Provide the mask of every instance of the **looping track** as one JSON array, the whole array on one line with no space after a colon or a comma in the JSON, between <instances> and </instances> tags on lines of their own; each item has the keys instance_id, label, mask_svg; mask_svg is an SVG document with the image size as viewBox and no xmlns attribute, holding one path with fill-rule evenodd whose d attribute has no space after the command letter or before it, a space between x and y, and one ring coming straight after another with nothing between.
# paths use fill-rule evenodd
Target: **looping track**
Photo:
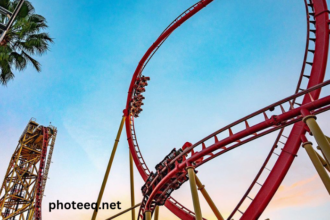
<instances>
[{"instance_id":1,"label":"looping track","mask_svg":"<svg viewBox=\"0 0 330 220\"><path fill-rule=\"evenodd\" d=\"M301 120L303 116L301 112L304 108L315 114L317 114L330 109L330 96L319 99L320 92L322 87L330 84L330 81L323 83L328 55L329 37L329 20L327 4L325 0L305 0L307 20L307 35L306 48L301 72L296 90L296 94L264 108L237 121L213 133L185 150L180 156L190 154L181 164L176 163L175 169L168 173L155 188L149 197L144 199L140 209L139 218L143 219L145 209L153 211L154 206L153 201L153 197L162 186L174 175L178 172L182 172L187 166L191 166L197 167L218 156L246 143L276 130L280 130L277 138L269 154L259 172L249 188L228 219L234 216L237 211L242 214L240 220L258 219L274 195L289 169L298 151L301 144L300 136L306 133L306 129ZM202 0L194 5L182 14L169 25L148 50L142 58L137 67L134 73L129 89L125 113L126 115L126 130L129 146L135 163L140 174L145 181L150 173L150 172L142 156L137 140L134 124L134 118L128 114L130 109L130 101L134 93L134 84L153 55L174 30L204 7L213 1L211 0ZM194 219L194 213L186 208L171 197L166 201L165 206L181 219ZM263 184L257 182L279 142L284 145L281 152L277 157L277 161ZM241 205L248 196L253 187L257 184L261 186L258 193L244 212L239 209ZM294 124L293 128L288 136L283 135L283 130L286 126ZM238 132L234 133L232 128L242 123L246 128ZM223 132L227 132L229 136L219 141L217 135ZM280 109L281 114L270 117L270 112L274 109ZM305 73L305 64L311 65L310 75ZM313 61L307 61L307 53L313 53ZM307 88L300 88L303 80L307 80ZM206 147L206 141L214 139L214 143ZM259 121L251 126L248 121L252 119ZM311 40L315 44L315 48L311 48ZM279 141L284 137L285 141ZM301 103L296 102L301 99Z\"/></svg>"}]
</instances>

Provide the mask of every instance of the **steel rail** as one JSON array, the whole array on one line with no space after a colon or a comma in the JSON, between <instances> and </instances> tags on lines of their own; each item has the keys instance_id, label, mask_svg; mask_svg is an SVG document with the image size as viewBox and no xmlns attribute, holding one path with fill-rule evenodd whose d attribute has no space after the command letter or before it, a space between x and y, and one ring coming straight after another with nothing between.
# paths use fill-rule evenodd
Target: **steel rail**
<instances>
[{"instance_id":1,"label":"steel rail","mask_svg":"<svg viewBox=\"0 0 330 220\"><path fill-rule=\"evenodd\" d=\"M244 121L260 113L264 112L268 109L274 108L275 106L283 104L283 102L289 101L290 99L294 98L294 100L298 97L300 96L308 93L309 95L310 96L305 96L304 100L308 100L311 101L314 99L311 93L318 94L320 93L320 90L317 89L320 88L325 85L329 83L328 81L326 82L321 84L304 91L285 99L267 107L252 114L244 118L239 120L224 128L216 132L189 148L185 150L182 154L182 155L177 156L179 157L189 152L198 145L213 137L217 134L225 130L229 129L235 125Z\"/></svg>"},{"instance_id":2,"label":"steel rail","mask_svg":"<svg viewBox=\"0 0 330 220\"><path fill-rule=\"evenodd\" d=\"M194 8L199 4L201 3L199 2L197 2L185 11L179 15L176 19L171 22L170 25L167 26L161 34L160 36L165 32L179 20L186 14ZM145 63L142 69L140 74L142 74L143 71L153 56L158 50L167 39L169 37L166 37L156 48Z\"/></svg>"},{"instance_id":3,"label":"steel rail","mask_svg":"<svg viewBox=\"0 0 330 220\"><path fill-rule=\"evenodd\" d=\"M282 128L279 132L269 153L267 157L259 170L259 171L247 190L232 212L227 219L227 220L231 220L243 203L256 184L268 163L275 150L276 149L285 129L286 128ZM307 0L304 0L306 17L306 27L307 31L306 36L306 42L304 56L303 60L300 74L295 93L298 93L301 89L301 84L304 76L306 64L307 64L307 58L309 46L310 36L310 24L311 24L310 20L308 4L311 4L312 6L311 2L308 3ZM294 104L296 100L293 100Z\"/></svg>"},{"instance_id":4,"label":"steel rail","mask_svg":"<svg viewBox=\"0 0 330 220\"><path fill-rule=\"evenodd\" d=\"M278 126L261 133L261 134L257 136L253 136L242 141L238 143L231 146L225 150L217 153L212 156L214 157L210 157L197 164L196 167L198 167L212 159L238 147L242 145L258 138L266 135L275 131L279 129L284 128L288 126L298 122L302 120L303 118L304 117L300 116L296 118L291 120L283 125ZM312 114L317 115L326 111L330 110L330 106L325 106L311 112ZM283 148L280 150L284 151ZM298 156L293 154L292 154L294 156Z\"/></svg>"},{"instance_id":5,"label":"steel rail","mask_svg":"<svg viewBox=\"0 0 330 220\"><path fill-rule=\"evenodd\" d=\"M307 94L309 94L312 92L330 84L330 80L296 94L290 96L277 102L266 107L238 120L237 121L226 126L217 131L198 142L190 147L186 149L180 154L172 160L169 164L170 165L174 164L180 157L187 157L185 156L189 153L193 153L191 154L194 155L193 149L202 144L202 150L203 150L207 149L204 143L205 142L210 139L213 138L218 142L219 142L215 136L220 133L227 130L236 125L243 122L247 121L247 119L254 117L267 110L283 104L287 102L291 103L290 101ZM247 140L249 141L253 140L264 135L274 131L278 129L272 129L263 133L256 134L256 133L250 138ZM197 164L195 164L199 166L202 164L210 160L210 158L203 160ZM240 142L236 145L236 147L242 145L243 143L247 143L247 141L238 141ZM151 183L151 185L153 185L160 175L158 174ZM195 163L196 161L201 159L203 157L200 157L195 159L195 161L189 161L189 163ZM291 124L298 121L300 120L297 120L293 121L293 120L289 123ZM165 171L166 167L159 172L161 173ZM291 106L290 110L294 110L293 106ZM210 154L213 155L210 157L214 157L218 155L218 154L214 155ZM236 142L239 140L235 140L232 142ZM240 131L243 132L247 129ZM288 112L283 112L286 113Z\"/></svg>"},{"instance_id":6,"label":"steel rail","mask_svg":"<svg viewBox=\"0 0 330 220\"><path fill-rule=\"evenodd\" d=\"M179 172L184 170L188 167L193 165L196 167L200 166L202 163L194 165L194 162L203 157L213 152L239 140L254 134L254 133L263 131L268 128L272 128L262 133L256 137L252 137L253 140L259 137L274 131L302 120L303 116L301 112L304 109L313 112L313 114L317 114L324 111L330 109L330 95L325 97L308 103L284 113L277 116L277 120L270 118L247 129L232 135L232 137L228 137L222 140L215 143L207 148L204 149L200 152L194 154L189 158L187 158L181 163L176 162L175 168L168 173L155 187L148 198L146 204L145 203L146 210L150 210L150 206L156 194L168 181L170 181L173 176ZM249 142L251 139L249 138L245 140L238 143L237 144L225 149L224 150L205 160L206 162L245 143Z\"/></svg>"},{"instance_id":7,"label":"steel rail","mask_svg":"<svg viewBox=\"0 0 330 220\"><path fill-rule=\"evenodd\" d=\"M44 193L48 177L48 175L51 163L52 163L52 157L55 144L57 133L57 129L54 127L52 128L53 132L52 139L50 144L49 146L49 150L47 158L46 166L43 179L42 186L42 198L44 195Z\"/></svg>"},{"instance_id":8,"label":"steel rail","mask_svg":"<svg viewBox=\"0 0 330 220\"><path fill-rule=\"evenodd\" d=\"M227 219L227 220L231 220L232 218L239 209L251 191L257 182L259 178L263 172L270 159L278 145L277 145L283 133L284 129L285 128L282 128L279 133L268 155L261 168L245 193L241 199L232 212Z\"/></svg>"},{"instance_id":9,"label":"steel rail","mask_svg":"<svg viewBox=\"0 0 330 220\"><path fill-rule=\"evenodd\" d=\"M140 165L144 172L147 176L150 174L150 171L146 164L144 159L143 157L137 141L136 136L135 128L134 123L134 117L130 115L129 118L130 116L131 129L130 127L131 131L132 141L134 146L134 150L138 157L140 164Z\"/></svg>"},{"instance_id":10,"label":"steel rail","mask_svg":"<svg viewBox=\"0 0 330 220\"><path fill-rule=\"evenodd\" d=\"M309 46L310 45L309 42L311 40L310 37L310 29L311 31L310 24L311 24L308 6L308 4L311 4L311 0L307 0L309 1L309 3L305 0L304 0L306 15L306 27L307 31L306 36L306 43L304 55L301 71L298 81L297 86L295 92L296 93L298 93L299 92L301 88L300 88L302 81L302 80L304 76L305 68L307 63L307 59Z\"/></svg>"},{"instance_id":11,"label":"steel rail","mask_svg":"<svg viewBox=\"0 0 330 220\"><path fill-rule=\"evenodd\" d=\"M307 94L311 95L310 94L316 91L319 91L321 88L330 84L330 80L326 81L301 92L297 93L270 105L259 110L228 125L220 129L199 141L190 147L186 149L172 161L168 164L173 164L175 160L187 154L192 152L193 149L201 145L205 142L209 140L214 138L215 140L215 136L223 132L228 130L233 127L239 124L246 122L247 120L264 113L268 110L280 106L285 103L290 102L290 101ZM291 105L291 108L293 108L293 105Z\"/></svg>"},{"instance_id":12,"label":"steel rail","mask_svg":"<svg viewBox=\"0 0 330 220\"><path fill-rule=\"evenodd\" d=\"M137 79L142 73L143 70L150 60L151 58L159 48L173 31L195 14L214 0L201 0L192 6L173 21L163 32L147 51L142 58L139 63L133 75L131 83L129 88L127 101L125 111L127 117L125 122L127 137L128 141L130 150L135 164L142 178L145 180L148 178L149 170L143 158L137 141L136 136L134 125L134 121L133 117L129 114L130 110L130 101L134 94L134 85ZM194 213L178 202L174 198L170 198L166 201L165 206L177 216L182 219L194 220Z\"/></svg>"},{"instance_id":13,"label":"steel rail","mask_svg":"<svg viewBox=\"0 0 330 220\"><path fill-rule=\"evenodd\" d=\"M48 143L48 128L44 127L42 127L43 138L42 143L41 157L40 160L38 178L37 176L36 193L35 212L34 211L35 219L37 220L41 220L42 218L42 211L41 213L42 205L42 201L43 189L42 184L43 180L44 170L46 160Z\"/></svg>"},{"instance_id":14,"label":"steel rail","mask_svg":"<svg viewBox=\"0 0 330 220\"><path fill-rule=\"evenodd\" d=\"M301 136L307 132L302 121L294 125L289 136L277 161L265 182L261 187L259 192L241 218L241 220L257 219L266 208L289 170L295 157L285 152L290 152L295 155L296 155L301 145ZM329 24L328 26L329 18L327 4L325 0L315 0L311 1L314 12L309 15L314 16L315 24L315 50L310 52L314 53L312 69L310 74L307 89L323 82L327 63L329 44ZM302 103L303 104L310 103L312 99L317 100L320 94L320 90L316 90L311 93L311 96L305 96Z\"/></svg>"},{"instance_id":15,"label":"steel rail","mask_svg":"<svg viewBox=\"0 0 330 220\"><path fill-rule=\"evenodd\" d=\"M227 126L220 129L208 136L204 138L190 147L183 151L182 155L178 155L176 158L176 159L185 154L189 153L193 149L204 142L212 138L218 134L247 120L259 114L266 112L266 111L286 102L293 98L294 102L296 100L294 99L300 96L308 93L324 86L328 84L328 80L327 82L317 85L313 87L308 90L305 90L301 92L291 96L287 98L277 102L262 109L236 121L232 123ZM299 82L298 85L299 86L301 82ZM318 95L320 92L321 91L318 91ZM173 163L174 162L170 163L173 164Z\"/></svg>"},{"instance_id":16,"label":"steel rail","mask_svg":"<svg viewBox=\"0 0 330 220\"><path fill-rule=\"evenodd\" d=\"M253 180L246 192L245 192L243 196L232 212L227 219L227 220L231 220L235 214L239 209L251 191L257 182L263 172L275 150L278 146L278 143L283 133L284 129L283 127L279 132L279 133L268 155L265 160L256 176Z\"/></svg>"},{"instance_id":17,"label":"steel rail","mask_svg":"<svg viewBox=\"0 0 330 220\"><path fill-rule=\"evenodd\" d=\"M322 81L324 77L324 70L322 73L322 69L325 70L326 59L324 62L324 57L327 57L328 43L328 41L324 40L326 38L323 33L323 37L320 41L317 37L315 41L315 45L316 43L315 51L310 51L315 53L316 55L313 62L314 64L317 59L321 65L317 68L312 68L310 79L308 86L309 87L316 85ZM280 173L281 175L277 175L277 177L280 182L282 181L284 176L283 173L286 174L286 173L289 168L293 160L294 159L289 158L289 159L282 156L284 154L281 154L280 158L285 158L283 159L291 163L289 164L287 163L282 169ZM273 184L273 188L273 189L269 189L272 186L268 186L268 197L267 200L269 201L264 200L263 204L264 205L259 208L261 209L255 209L256 211L254 212L259 212L260 214L260 210L265 208L264 204L267 203L266 206L267 205L273 195L270 195L274 193L274 185L279 184L277 180L277 183ZM320 12L315 15L321 17L323 17L323 23L324 23L324 16L328 17L325 12L327 12L327 10L326 3L324 0L315 1L320 5L320 7L326 8L326 10L320 10ZM318 97L320 93L320 91L314 91L314 92L311 96L309 93L309 96L305 96L304 100L304 104L312 101L312 99L316 100ZM317 53L316 52L317 48L318 42L322 43L321 49L319 50L320 52L322 48L326 48L326 52L324 49L321 53ZM322 21L317 23L317 19L316 18L316 27L318 23L322 23ZM322 31L324 31L324 25L321 24L320 26L323 26ZM299 82L298 85L302 82L299 78ZM317 32L318 33L317 28L315 32L318 36ZM317 54L323 55L318 57ZM289 140L286 145L287 147L289 142ZM328 29L326 29L327 31L328 33ZM314 72L313 69L315 70ZM302 80L302 75L301 78ZM324 107L323 110L325 109Z\"/></svg>"},{"instance_id":18,"label":"steel rail","mask_svg":"<svg viewBox=\"0 0 330 220\"><path fill-rule=\"evenodd\" d=\"M235 143L238 140L253 134L259 132L268 127L272 128L253 136L234 145L229 147L218 153L214 154L210 157L195 165L197 167L212 159L241 145L260 137L270 133L279 129L297 122L302 120L302 116L298 114L300 114L301 109L308 109L311 111L317 107L318 109L312 113L318 114L330 108L330 105L324 108L319 108L322 107L324 105L328 105L330 100L330 96L326 97L321 99L297 108L291 109L290 112L285 112L277 116L279 121L275 121L271 118L264 121L256 125L252 126L248 129L249 131L244 130L233 135L233 137L229 137L217 142L209 147L198 153L193 154L191 158L185 159L187 160L179 165L179 171L185 168L187 164L192 164L196 161L213 152L231 143ZM330 84L330 80L325 82L297 94L293 95L278 102L270 106L278 105L284 102L289 101L303 95L308 94ZM185 156L185 151L177 157ZM148 200L152 200L151 195ZM158 175L157 176L153 179L157 179ZM279 124L278 127L274 125ZM155 180L150 183L153 184ZM164 168L160 173L164 171ZM143 210L143 205L141 207ZM228 128L229 126L224 127ZM268 107L263 109L267 109ZM176 159L172 160L175 161ZM165 184L166 182L162 183Z\"/></svg>"}]
</instances>

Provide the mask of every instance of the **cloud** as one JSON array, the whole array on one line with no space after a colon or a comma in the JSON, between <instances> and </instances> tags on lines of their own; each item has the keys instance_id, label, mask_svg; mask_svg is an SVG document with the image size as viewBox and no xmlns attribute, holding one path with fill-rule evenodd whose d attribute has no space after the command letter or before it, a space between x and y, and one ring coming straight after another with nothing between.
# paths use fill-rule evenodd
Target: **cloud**
<instances>
[{"instance_id":1,"label":"cloud","mask_svg":"<svg viewBox=\"0 0 330 220\"><path fill-rule=\"evenodd\" d=\"M281 185L270 206L270 209L278 209L286 207L294 207L313 206L317 206L326 202L328 195L326 191L322 182L317 174L311 177L297 182L289 186L285 185Z\"/></svg>"}]
</instances>

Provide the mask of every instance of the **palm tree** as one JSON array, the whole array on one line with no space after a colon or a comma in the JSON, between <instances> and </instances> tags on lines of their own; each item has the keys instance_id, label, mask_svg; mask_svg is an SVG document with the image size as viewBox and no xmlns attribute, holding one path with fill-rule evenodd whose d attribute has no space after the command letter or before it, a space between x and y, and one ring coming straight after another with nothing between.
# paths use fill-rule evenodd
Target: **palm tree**
<instances>
[{"instance_id":1,"label":"palm tree","mask_svg":"<svg viewBox=\"0 0 330 220\"><path fill-rule=\"evenodd\" d=\"M13 25L7 33L3 40L0 43L0 84L6 85L8 81L14 78L13 68L19 71L24 70L30 62L39 73L40 71L40 63L31 56L35 55L43 55L49 48L49 43L53 42L52 38L49 37L48 33L41 32L48 27L46 24L46 19L42 16L34 13L34 8L29 1L25 1ZM11 0L0 0L0 6L10 11L14 10L19 0L9 1ZM0 20L3 22L6 18L1 15Z\"/></svg>"}]
</instances>

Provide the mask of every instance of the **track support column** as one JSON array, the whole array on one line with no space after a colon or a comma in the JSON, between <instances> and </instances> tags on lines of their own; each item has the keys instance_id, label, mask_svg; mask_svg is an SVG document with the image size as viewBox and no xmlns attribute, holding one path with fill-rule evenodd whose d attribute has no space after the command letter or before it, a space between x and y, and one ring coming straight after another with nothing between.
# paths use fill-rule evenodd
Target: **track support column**
<instances>
[{"instance_id":1,"label":"track support column","mask_svg":"<svg viewBox=\"0 0 330 220\"><path fill-rule=\"evenodd\" d=\"M134 207L135 206L135 202L134 185L134 177L133 162L133 158L131 152L129 151L130 174L130 182L131 198L131 207ZM133 209L131 210L132 220L135 220L135 209Z\"/></svg>"},{"instance_id":2,"label":"track support column","mask_svg":"<svg viewBox=\"0 0 330 220\"><path fill-rule=\"evenodd\" d=\"M205 199L211 208L215 215L218 220L224 220L224 219L214 203L209 195L206 190L204 185L202 184L197 175L196 176L196 185L198 186L198 190L200 190Z\"/></svg>"},{"instance_id":3,"label":"track support column","mask_svg":"<svg viewBox=\"0 0 330 220\"><path fill-rule=\"evenodd\" d=\"M318 153L316 152L321 162L327 171L328 170L330 173L330 166L328 162L323 158L324 156L323 152L321 151L323 156L323 157ZM317 148L319 150L321 150L321 149L318 145Z\"/></svg>"},{"instance_id":4,"label":"track support column","mask_svg":"<svg viewBox=\"0 0 330 220\"><path fill-rule=\"evenodd\" d=\"M151 211L145 211L145 220L151 220Z\"/></svg>"},{"instance_id":5,"label":"track support column","mask_svg":"<svg viewBox=\"0 0 330 220\"><path fill-rule=\"evenodd\" d=\"M154 220L159 220L159 206L156 206L155 211L155 213Z\"/></svg>"},{"instance_id":6,"label":"track support column","mask_svg":"<svg viewBox=\"0 0 330 220\"><path fill-rule=\"evenodd\" d=\"M328 163L330 162L330 146L329 142L326 137L323 133L316 121L316 116L312 115L309 115L305 117L304 116L303 120L307 125L311 131L316 141L324 154L325 158Z\"/></svg>"},{"instance_id":7,"label":"track support column","mask_svg":"<svg viewBox=\"0 0 330 220\"><path fill-rule=\"evenodd\" d=\"M131 211L131 210L136 208L142 204L140 203L136 205L135 206L127 209L111 217L106 219L106 220L110 220L114 219L119 216L126 213L126 212Z\"/></svg>"},{"instance_id":8,"label":"track support column","mask_svg":"<svg viewBox=\"0 0 330 220\"><path fill-rule=\"evenodd\" d=\"M99 209L100 205L103 195L104 191L108 178L111 168L114 158L118 144L121 134L125 120L125 114L122 118L119 129L118 130L115 142L113 148L105 174L101 188L99 194L97 201L97 207L94 211L93 213L92 220L95 220L98 212L98 207Z\"/></svg>"},{"instance_id":9,"label":"track support column","mask_svg":"<svg viewBox=\"0 0 330 220\"><path fill-rule=\"evenodd\" d=\"M202 220L202 214L199 200L198 193L197 189L196 184L195 172L194 167L190 166L186 168L187 169L189 177L191 191L193 202L195 214L195 219L198 220Z\"/></svg>"},{"instance_id":10,"label":"track support column","mask_svg":"<svg viewBox=\"0 0 330 220\"><path fill-rule=\"evenodd\" d=\"M322 158L325 158L324 154L319 146L315 147L320 151L321 151L321 152L323 156L323 157L318 153L316 154L320 157L319 158L321 161L324 167L330 172L330 164L324 159Z\"/></svg>"},{"instance_id":11,"label":"track support column","mask_svg":"<svg viewBox=\"0 0 330 220\"><path fill-rule=\"evenodd\" d=\"M304 142L302 146L304 147L312 162L321 179L327 190L330 195L330 178L322 164L317 154L313 148L311 142Z\"/></svg>"}]
</instances>

